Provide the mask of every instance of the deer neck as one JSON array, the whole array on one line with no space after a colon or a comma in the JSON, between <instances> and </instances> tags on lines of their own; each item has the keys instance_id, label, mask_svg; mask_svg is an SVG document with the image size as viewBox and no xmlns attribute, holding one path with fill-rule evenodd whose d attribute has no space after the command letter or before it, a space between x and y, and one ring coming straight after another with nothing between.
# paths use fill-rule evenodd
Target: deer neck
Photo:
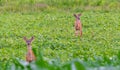
<instances>
[{"instance_id":1,"label":"deer neck","mask_svg":"<svg viewBox=\"0 0 120 70\"><path fill-rule=\"evenodd\" d=\"M28 45L28 51L31 50L32 50L31 45Z\"/></svg>"},{"instance_id":2,"label":"deer neck","mask_svg":"<svg viewBox=\"0 0 120 70\"><path fill-rule=\"evenodd\" d=\"M76 23L80 23L80 19L76 19Z\"/></svg>"}]
</instances>

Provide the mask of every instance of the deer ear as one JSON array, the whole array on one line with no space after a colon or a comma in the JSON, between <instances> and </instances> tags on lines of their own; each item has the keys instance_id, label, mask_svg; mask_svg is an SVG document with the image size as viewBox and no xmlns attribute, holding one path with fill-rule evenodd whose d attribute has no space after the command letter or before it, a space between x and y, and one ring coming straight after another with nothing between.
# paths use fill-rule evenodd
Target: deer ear
<instances>
[{"instance_id":1,"label":"deer ear","mask_svg":"<svg viewBox=\"0 0 120 70\"><path fill-rule=\"evenodd\" d=\"M76 17L78 16L76 14L72 14Z\"/></svg>"},{"instance_id":2,"label":"deer ear","mask_svg":"<svg viewBox=\"0 0 120 70\"><path fill-rule=\"evenodd\" d=\"M26 41L28 39L25 37L22 38Z\"/></svg>"},{"instance_id":3,"label":"deer ear","mask_svg":"<svg viewBox=\"0 0 120 70\"><path fill-rule=\"evenodd\" d=\"M30 40L32 41L34 38L34 36L32 36Z\"/></svg>"},{"instance_id":4,"label":"deer ear","mask_svg":"<svg viewBox=\"0 0 120 70\"><path fill-rule=\"evenodd\" d=\"M81 16L81 14L78 14L78 16Z\"/></svg>"}]
</instances>

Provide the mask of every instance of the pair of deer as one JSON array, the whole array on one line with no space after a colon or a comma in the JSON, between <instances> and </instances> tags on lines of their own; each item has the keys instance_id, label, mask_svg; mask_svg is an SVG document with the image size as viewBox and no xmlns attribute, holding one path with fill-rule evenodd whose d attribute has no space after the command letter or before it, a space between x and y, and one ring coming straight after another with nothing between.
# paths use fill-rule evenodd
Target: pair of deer
<instances>
[{"instance_id":1,"label":"pair of deer","mask_svg":"<svg viewBox=\"0 0 120 70\"><path fill-rule=\"evenodd\" d=\"M31 37L31 39L27 39L25 36L24 39L27 45L27 47L28 51L27 49L26 60L27 62L31 62L35 60L36 58L32 50L31 42L33 41L34 37ZM82 15L80 14L76 15L75 13L74 15L76 19L75 24L75 34L77 37L79 30L80 32L80 36L82 36L82 25L80 21L80 18L78 18Z\"/></svg>"}]
</instances>

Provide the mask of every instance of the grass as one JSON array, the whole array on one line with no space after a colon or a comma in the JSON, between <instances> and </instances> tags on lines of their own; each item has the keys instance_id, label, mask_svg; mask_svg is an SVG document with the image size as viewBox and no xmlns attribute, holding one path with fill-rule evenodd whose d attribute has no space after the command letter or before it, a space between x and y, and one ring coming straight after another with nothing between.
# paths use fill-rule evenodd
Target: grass
<instances>
[{"instance_id":1,"label":"grass","mask_svg":"<svg viewBox=\"0 0 120 70\"><path fill-rule=\"evenodd\" d=\"M86 69L89 70L100 69L102 70L102 68L105 70L110 68L113 70L119 69L120 61L119 53L120 47L119 38L120 32L119 34L120 26L119 21L120 16L119 11L119 4L117 0L113 2L112 1L112 0L107 5L105 0L105 4L95 4L98 2L90 2L86 5L85 1L80 3L80 5L75 3L73 5L72 2L68 1L68 3L64 5L62 1L59 2L54 0L53 2L37 0L33 1L33 0L29 1L27 0L23 1L19 1L13 0L15 1L11 1L5 2L6 1L1 1L0 11L1 15L0 20L0 51L0 62L0 66L5 68L8 68L4 65L8 62L10 63L9 67L12 63L15 64L11 67L22 67L21 60L14 59L14 58L18 58L24 60L25 60L26 48L27 50L26 45L23 39L24 36L29 37L34 36L35 40L33 41L32 46L36 53L38 58L40 57L39 52L40 51L44 54L42 55L43 59L48 58L48 61L45 61L46 64L56 68L63 67L70 67L71 63L75 61L76 61ZM83 27L83 36L82 38L78 37L75 37L74 32L74 23L75 19L73 15L73 13L82 13L81 20ZM50 59L56 60L56 64L49 64ZM116 6L110 7L111 4ZM105 9L101 7L105 6L106 6ZM68 68L66 68L66 70L71 70ZM28 69L30 68L28 67L24 67ZM36 6L40 6L38 7L36 9ZM75 64L77 68L78 66L77 65ZM113 9L117 8L117 10ZM78 58L78 60L75 59ZM34 62L33 65L34 67Z\"/></svg>"}]
</instances>

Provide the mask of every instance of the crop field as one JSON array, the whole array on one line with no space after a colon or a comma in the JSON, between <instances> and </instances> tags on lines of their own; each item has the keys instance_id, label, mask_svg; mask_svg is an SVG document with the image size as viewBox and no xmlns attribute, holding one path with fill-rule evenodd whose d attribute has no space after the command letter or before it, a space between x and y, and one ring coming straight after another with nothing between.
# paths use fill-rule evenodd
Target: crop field
<instances>
[{"instance_id":1,"label":"crop field","mask_svg":"<svg viewBox=\"0 0 120 70\"><path fill-rule=\"evenodd\" d=\"M83 0L76 0L74 3L74 0L62 1L63 0L58 1L54 0L53 1L49 0L27 0L21 1L13 0L3 1L1 0L0 3L0 70L54 70L119 70L120 68L120 12L120 4L119 0L114 1L110 0L107 3L107 0L97 1L95 0L86 2L86 0L82 2L81 1ZM26 65L25 56L27 52L27 47L25 42L22 38L26 36L28 38L34 36L35 39L32 43L32 47L37 59L36 61ZM75 36L75 30L74 26L75 18L73 15L75 13L80 13L82 14L80 18L80 19L82 23L83 32L83 36L82 37L78 36Z\"/></svg>"}]
</instances>

